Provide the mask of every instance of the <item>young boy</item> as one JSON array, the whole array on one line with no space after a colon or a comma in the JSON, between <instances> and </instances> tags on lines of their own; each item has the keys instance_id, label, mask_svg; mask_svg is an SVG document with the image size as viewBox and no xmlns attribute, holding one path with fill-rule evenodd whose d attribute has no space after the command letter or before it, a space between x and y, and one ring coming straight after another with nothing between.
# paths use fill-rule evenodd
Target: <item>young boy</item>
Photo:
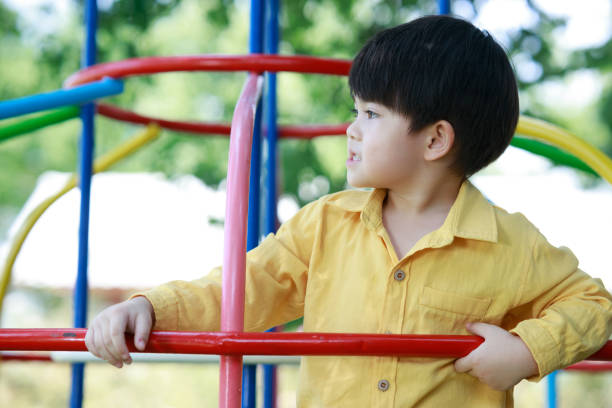
<instances>
[{"instance_id":1,"label":"young boy","mask_svg":"<svg viewBox=\"0 0 612 408\"><path fill-rule=\"evenodd\" d=\"M347 181L354 187L373 187L373 191L346 191L326 196L308 205L248 254L245 331L261 331L304 315L304 331L406 334L478 334L486 342L462 359L391 357L307 357L302 359L298 407L504 407L513 405L512 387L522 379L539 379L552 371L587 357L603 345L612 331L612 301L604 286L578 269L575 257L566 249L555 249L522 214L510 214L488 202L467 178L496 159L508 146L518 119L518 94L512 69L502 48L489 36L467 22L449 17L432 15L380 32L365 45L354 61L348 81L355 101L355 119L348 129ZM125 345L124 332L134 333L137 345L142 350L152 329L218 331L220 306L220 268L207 277L193 282L174 281L104 310L93 322L85 340L91 352L119 367L132 361Z\"/></svg>"}]
</instances>

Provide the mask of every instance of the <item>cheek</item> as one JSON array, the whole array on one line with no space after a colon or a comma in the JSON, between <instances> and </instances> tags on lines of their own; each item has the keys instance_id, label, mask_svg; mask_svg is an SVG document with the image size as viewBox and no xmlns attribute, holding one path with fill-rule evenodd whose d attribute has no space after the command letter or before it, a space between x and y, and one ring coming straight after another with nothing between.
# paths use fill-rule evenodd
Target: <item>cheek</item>
<instances>
[{"instance_id":1,"label":"cheek","mask_svg":"<svg viewBox=\"0 0 612 408\"><path fill-rule=\"evenodd\" d=\"M371 143L366 146L364 144L364 153L369 161L374 162L380 162L384 163L390 161L398 160L403 159L404 153L398 150L396 145L385 143L377 142L379 143Z\"/></svg>"}]
</instances>

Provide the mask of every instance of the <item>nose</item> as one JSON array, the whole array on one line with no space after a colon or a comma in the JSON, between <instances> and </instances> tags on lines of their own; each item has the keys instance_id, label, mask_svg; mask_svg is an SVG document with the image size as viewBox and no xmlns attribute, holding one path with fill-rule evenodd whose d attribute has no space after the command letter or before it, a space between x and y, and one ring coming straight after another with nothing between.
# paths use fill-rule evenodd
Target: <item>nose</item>
<instances>
[{"instance_id":1,"label":"nose","mask_svg":"<svg viewBox=\"0 0 612 408\"><path fill-rule=\"evenodd\" d=\"M355 120L348 126L346 132L347 136L349 139L360 140L360 135L359 137L358 129L356 124L356 120Z\"/></svg>"}]
</instances>

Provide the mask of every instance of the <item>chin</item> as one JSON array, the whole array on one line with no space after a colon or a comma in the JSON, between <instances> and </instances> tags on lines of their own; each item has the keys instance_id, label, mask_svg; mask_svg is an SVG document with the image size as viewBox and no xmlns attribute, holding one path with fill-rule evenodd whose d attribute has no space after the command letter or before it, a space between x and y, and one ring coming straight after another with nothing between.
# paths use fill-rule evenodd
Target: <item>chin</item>
<instances>
[{"instance_id":1,"label":"chin","mask_svg":"<svg viewBox=\"0 0 612 408\"><path fill-rule=\"evenodd\" d=\"M352 187L355 188L365 188L372 187L372 186L362 180L350 178L347 178L347 184Z\"/></svg>"}]
</instances>

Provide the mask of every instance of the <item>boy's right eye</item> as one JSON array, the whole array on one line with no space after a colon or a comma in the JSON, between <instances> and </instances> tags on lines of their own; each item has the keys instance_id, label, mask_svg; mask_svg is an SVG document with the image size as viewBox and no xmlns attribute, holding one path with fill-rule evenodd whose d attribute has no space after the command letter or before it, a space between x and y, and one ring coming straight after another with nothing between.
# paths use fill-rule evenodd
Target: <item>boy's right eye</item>
<instances>
[{"instance_id":1,"label":"boy's right eye","mask_svg":"<svg viewBox=\"0 0 612 408\"><path fill-rule=\"evenodd\" d=\"M358 116L358 110L354 108L350 110L352 111L351 112L355 118Z\"/></svg>"},{"instance_id":2,"label":"boy's right eye","mask_svg":"<svg viewBox=\"0 0 612 408\"><path fill-rule=\"evenodd\" d=\"M369 119L373 119L378 117L378 114L370 110L367 110L366 112L368 120Z\"/></svg>"}]
</instances>

